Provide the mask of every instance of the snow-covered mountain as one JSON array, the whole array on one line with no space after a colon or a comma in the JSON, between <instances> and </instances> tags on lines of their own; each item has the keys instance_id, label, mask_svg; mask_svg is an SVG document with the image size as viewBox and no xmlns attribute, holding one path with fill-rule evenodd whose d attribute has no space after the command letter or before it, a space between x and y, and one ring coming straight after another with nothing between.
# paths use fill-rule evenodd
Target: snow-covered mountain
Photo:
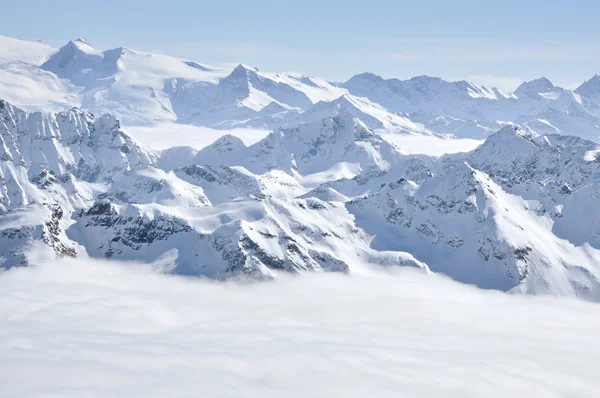
<instances>
[{"instance_id":1,"label":"snow-covered mountain","mask_svg":"<svg viewBox=\"0 0 600 398\"><path fill-rule=\"evenodd\" d=\"M332 116L340 113L350 115L361 120L368 127L375 130L386 130L390 132L408 134L431 135L436 134L424 127L422 124L413 122L405 115L398 114L390 112L381 106L366 99L346 94L332 101L321 101L311 107L304 112L290 120L291 123L310 122Z\"/></svg>"},{"instance_id":2,"label":"snow-covered mountain","mask_svg":"<svg viewBox=\"0 0 600 398\"><path fill-rule=\"evenodd\" d=\"M356 225L374 236L372 247L381 250L407 250L433 270L482 287L538 294L545 293L565 294L598 300L600 281L600 231L595 203L600 196L598 155L600 146L590 141L560 135L538 136L509 126L490 136L483 145L471 153L446 156L434 161L411 160L409 165L403 164L375 176L367 174L324 184L303 197L330 198L347 198L346 207L356 218Z\"/></svg>"},{"instance_id":3,"label":"snow-covered mountain","mask_svg":"<svg viewBox=\"0 0 600 398\"><path fill-rule=\"evenodd\" d=\"M564 134L542 136L513 126L503 127L472 152L435 157L406 154L351 114L344 113L295 127L279 129L252 146L228 134L197 153L185 148L176 148L154 153L130 137L112 116L97 117L78 109L56 114L29 113L2 101L0 131L3 151L0 162L2 188L0 224L0 253L3 268L30 263L30 254L105 257L146 262L162 272L221 278L242 273L259 278L273 278L279 270L296 273L308 271L359 272L373 266L410 266L446 274L455 279L483 287L523 293L572 295L591 300L600 300L600 229L596 204L600 195L600 145Z\"/></svg>"},{"instance_id":4,"label":"snow-covered mountain","mask_svg":"<svg viewBox=\"0 0 600 398\"><path fill-rule=\"evenodd\" d=\"M340 85L296 74L272 74L241 64L232 69L221 69L186 60L121 48L99 51L83 38L56 49L41 43L0 37L0 130L0 268L29 264L34 256L87 256L142 261L163 272L221 278L242 274L268 279L280 272L362 272L372 267L409 266L446 275L481 287L521 293L571 295L600 302L600 214L596 208L600 193L600 108L597 76L573 91L557 87L544 78L523 83L513 94L464 82L451 82L424 76L408 80L386 79L365 72ZM171 121L221 129L255 126L273 131L249 147L235 135L225 134L202 150L177 146L154 152L130 136L124 126ZM482 144L474 151L437 157L414 154L391 142L398 137L440 140L462 137L481 139Z\"/></svg>"},{"instance_id":5,"label":"snow-covered mountain","mask_svg":"<svg viewBox=\"0 0 600 398\"><path fill-rule=\"evenodd\" d=\"M524 83L513 94L463 81L449 82L436 77L420 76L408 80L386 79L371 73L358 74L342 84L333 84L322 79L291 73L266 73L242 64L234 68L216 68L193 61L121 48L102 51L95 49L86 39L76 39L57 49L38 42L27 42L0 36L0 97L27 110L64 111L76 106L96 114L112 113L126 125L148 125L168 121L222 129L249 127L272 130L281 127L292 127L301 122L315 122L342 112L352 114L372 129L384 129L394 133L426 135L437 134L462 138L484 139L505 125L517 124L541 134L568 134L598 141L600 134L600 90L597 75L574 91L556 87L546 77Z\"/></svg>"},{"instance_id":6,"label":"snow-covered mountain","mask_svg":"<svg viewBox=\"0 0 600 398\"><path fill-rule=\"evenodd\" d=\"M269 278L274 270L297 272L302 270L343 272L369 265L400 266L407 265L427 269L426 265L404 252L374 250L369 246L370 236L354 226L353 219L342 204L296 198L307 191L292 175L273 169L269 171L257 162L249 161L256 174L240 166L191 164L173 168L157 154L139 144L122 130L118 121L109 115L98 118L78 109L56 114L28 113L2 101L0 135L2 139L1 174L2 178L0 252L3 267L28 264L28 255L36 248L47 255L96 256L150 262L165 272L220 277L241 272ZM359 141L352 150L357 160L371 166L373 155L383 147L393 153L393 147L350 118L345 126L329 119L327 132L342 131L351 135L346 138L349 146L354 138ZM269 154L269 143L275 139L273 135L247 152L259 160L270 157L285 159L285 147ZM361 147L373 144L367 151Z\"/></svg>"},{"instance_id":7,"label":"snow-covered mountain","mask_svg":"<svg viewBox=\"0 0 600 398\"><path fill-rule=\"evenodd\" d=\"M597 103L600 104L600 77L596 74L590 79L580 85L574 92Z\"/></svg>"},{"instance_id":8,"label":"snow-covered mountain","mask_svg":"<svg viewBox=\"0 0 600 398\"><path fill-rule=\"evenodd\" d=\"M114 179L127 172L152 166L157 162L156 154L140 145L122 130L118 121L109 114L99 118L78 109L56 114L27 113L0 99L0 211L2 222L1 245L3 267L27 263L26 254L31 247L39 244L60 254L77 254L76 245L67 238L64 231L73 222L68 219L69 214L76 209L87 207L97 193L103 191Z\"/></svg>"},{"instance_id":9,"label":"snow-covered mountain","mask_svg":"<svg viewBox=\"0 0 600 398\"><path fill-rule=\"evenodd\" d=\"M416 77L409 80L385 79L370 73L365 73L353 77L342 85L353 95L367 98L393 112L410 113L409 118L440 134L451 134L458 137L483 138L507 123L520 123L542 133L553 132L580 136L598 141L600 134L600 105L592 100L583 96L581 90L575 92L554 86L548 79L542 78L523 83L512 93L504 93L496 89L490 89L467 82L448 82L441 79L425 76Z\"/></svg>"},{"instance_id":10,"label":"snow-covered mountain","mask_svg":"<svg viewBox=\"0 0 600 398\"><path fill-rule=\"evenodd\" d=\"M77 106L98 114L111 113L127 124L148 124L159 121L175 121L222 127L244 126L249 120L262 116L258 114L264 107L277 105L286 110L303 110L320 101L332 100L347 92L321 79L294 74L267 74L241 64L232 70L212 67L195 62L162 55L119 48L102 51L96 49L84 38L71 41L59 49L54 49L42 43L26 42L0 36L0 83L0 96L28 109L62 110ZM53 98L38 94L54 91Z\"/></svg>"},{"instance_id":11,"label":"snow-covered mountain","mask_svg":"<svg viewBox=\"0 0 600 398\"><path fill-rule=\"evenodd\" d=\"M358 119L349 114L343 113L332 118L328 117L316 122L301 124L297 127L276 130L264 139L247 148L239 139L227 136L200 151L193 160L198 164L226 164L242 166L256 173L263 173L270 170L278 169L294 175L304 176L339 168L356 173L366 169L374 168L385 170L400 161L404 156L396 147L376 134Z\"/></svg>"}]
</instances>

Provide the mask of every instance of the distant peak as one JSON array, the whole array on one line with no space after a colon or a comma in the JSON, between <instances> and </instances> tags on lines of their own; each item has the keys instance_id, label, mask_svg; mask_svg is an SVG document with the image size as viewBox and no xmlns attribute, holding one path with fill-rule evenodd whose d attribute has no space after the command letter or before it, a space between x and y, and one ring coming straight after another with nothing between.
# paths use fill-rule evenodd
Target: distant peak
<instances>
[{"instance_id":1,"label":"distant peak","mask_svg":"<svg viewBox=\"0 0 600 398\"><path fill-rule=\"evenodd\" d=\"M258 69L242 64L238 64L232 71L223 81L224 82L240 82L245 82L258 76Z\"/></svg>"},{"instance_id":2,"label":"distant peak","mask_svg":"<svg viewBox=\"0 0 600 398\"><path fill-rule=\"evenodd\" d=\"M365 73L357 74L356 77L371 78L379 78L381 77L373 73L369 72L363 72Z\"/></svg>"},{"instance_id":3,"label":"distant peak","mask_svg":"<svg viewBox=\"0 0 600 398\"><path fill-rule=\"evenodd\" d=\"M235 73L246 72L250 71L251 72L259 72L257 68L246 65L240 63L240 64L237 65L232 72L232 74Z\"/></svg>"},{"instance_id":4,"label":"distant peak","mask_svg":"<svg viewBox=\"0 0 600 398\"><path fill-rule=\"evenodd\" d=\"M275 101L271 101L270 103L263 107L260 111L260 113L271 114L280 112L284 112L288 109Z\"/></svg>"},{"instance_id":5,"label":"distant peak","mask_svg":"<svg viewBox=\"0 0 600 398\"><path fill-rule=\"evenodd\" d=\"M547 78L546 77L542 77L538 79L532 81L532 83L537 83L545 85L554 87L553 83Z\"/></svg>"},{"instance_id":6,"label":"distant peak","mask_svg":"<svg viewBox=\"0 0 600 398\"><path fill-rule=\"evenodd\" d=\"M502 139L504 137L520 137L529 141L532 141L538 135L533 132L525 130L518 125L507 125L499 130L495 133L488 137L488 140L493 141L498 139Z\"/></svg>"},{"instance_id":7,"label":"distant peak","mask_svg":"<svg viewBox=\"0 0 600 398\"><path fill-rule=\"evenodd\" d=\"M78 49L83 51L90 50L95 50L94 48L88 40L84 37L81 37L74 40L69 41L63 48L68 47L74 47Z\"/></svg>"},{"instance_id":8,"label":"distant peak","mask_svg":"<svg viewBox=\"0 0 600 398\"><path fill-rule=\"evenodd\" d=\"M60 52L66 53L81 52L89 54L94 54L99 53L84 37L72 40L67 43L62 47Z\"/></svg>"},{"instance_id":9,"label":"distant peak","mask_svg":"<svg viewBox=\"0 0 600 398\"><path fill-rule=\"evenodd\" d=\"M442 79L438 77L434 77L425 75L419 75L421 76L416 76L411 78L410 80L413 81L417 82L422 81L420 82L435 81L441 81Z\"/></svg>"},{"instance_id":10,"label":"distant peak","mask_svg":"<svg viewBox=\"0 0 600 398\"><path fill-rule=\"evenodd\" d=\"M363 72L365 73L358 74L352 77L350 80L358 80L377 81L381 81L385 80L380 76L369 72Z\"/></svg>"},{"instance_id":11,"label":"distant peak","mask_svg":"<svg viewBox=\"0 0 600 398\"><path fill-rule=\"evenodd\" d=\"M220 137L211 144L211 146L215 147L228 146L245 146L243 142L240 138L235 136L231 134L226 134Z\"/></svg>"},{"instance_id":12,"label":"distant peak","mask_svg":"<svg viewBox=\"0 0 600 398\"><path fill-rule=\"evenodd\" d=\"M89 46L91 46L91 43L87 40L88 39L84 37L80 37L73 41L76 42L77 42L85 44Z\"/></svg>"},{"instance_id":13,"label":"distant peak","mask_svg":"<svg viewBox=\"0 0 600 398\"><path fill-rule=\"evenodd\" d=\"M532 80L528 82L523 83L523 84L534 85L538 85L553 86L552 82L547 78L545 77L540 77L540 78Z\"/></svg>"},{"instance_id":14,"label":"distant peak","mask_svg":"<svg viewBox=\"0 0 600 398\"><path fill-rule=\"evenodd\" d=\"M594 76L580 85L574 92L587 98L596 98L600 93L600 77L597 73Z\"/></svg>"},{"instance_id":15,"label":"distant peak","mask_svg":"<svg viewBox=\"0 0 600 398\"><path fill-rule=\"evenodd\" d=\"M555 87L551 81L545 77L542 77L537 79L530 81L522 83L517 89L514 93L520 94L518 93L525 94L536 94L553 90Z\"/></svg>"}]
</instances>

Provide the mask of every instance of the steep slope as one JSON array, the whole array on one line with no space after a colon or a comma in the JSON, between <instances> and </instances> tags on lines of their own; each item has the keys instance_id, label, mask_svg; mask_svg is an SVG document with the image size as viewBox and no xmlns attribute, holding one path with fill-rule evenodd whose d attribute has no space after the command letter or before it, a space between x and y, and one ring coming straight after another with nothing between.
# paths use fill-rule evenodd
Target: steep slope
<instances>
[{"instance_id":1,"label":"steep slope","mask_svg":"<svg viewBox=\"0 0 600 398\"><path fill-rule=\"evenodd\" d=\"M405 112L409 113L420 110L439 115L446 115L465 119L478 118L483 115L480 110L468 104L485 104L503 99L510 99L511 95L502 93L497 90L475 85L464 81L456 82L448 82L439 78L424 76L415 77L409 80L385 79L370 73L364 73L353 77L342 85L350 94L367 98L393 112Z\"/></svg>"},{"instance_id":2,"label":"steep slope","mask_svg":"<svg viewBox=\"0 0 600 398\"><path fill-rule=\"evenodd\" d=\"M499 132L469 156L470 163L488 174L509 193L519 195L528 200L535 200L539 202L538 211L552 217L552 230L557 236L566 239L578 246L586 243L595 248L600 250L600 230L597 224L599 215L595 206L588 206L600 193L600 164L599 160L600 146L596 143L578 138L560 135L536 136L525 132L506 129Z\"/></svg>"},{"instance_id":3,"label":"steep slope","mask_svg":"<svg viewBox=\"0 0 600 398\"><path fill-rule=\"evenodd\" d=\"M227 71L209 67L196 63L162 55L140 52L122 48L117 48L105 51L96 50L83 38L68 43L41 65L41 69L51 72L78 87L81 106L98 114L111 113L128 124L141 124L159 120L174 120L178 117L172 108L169 95L163 90L167 81L176 79L213 85L226 75Z\"/></svg>"},{"instance_id":4,"label":"steep slope","mask_svg":"<svg viewBox=\"0 0 600 398\"><path fill-rule=\"evenodd\" d=\"M346 91L320 79L291 74L277 74L261 73L254 68L240 65L232 70L215 68L195 62L162 55L136 51L120 47L104 51L97 50L84 38L71 41L57 50L41 43L25 42L0 36L0 86L5 97L30 110L63 110L76 105L97 114L111 113L127 124L149 124L159 121L175 121L205 125L221 128L249 125L274 125L269 114L257 114L271 103L278 104L285 109L303 110L322 100L331 100L343 95ZM54 92L54 100L49 96Z\"/></svg>"},{"instance_id":5,"label":"steep slope","mask_svg":"<svg viewBox=\"0 0 600 398\"><path fill-rule=\"evenodd\" d=\"M148 262L162 272L223 277L244 273L260 278L273 277L275 272L327 271L348 272L372 265L428 267L407 253L373 250L370 246L370 237L354 225L352 216L342 207L311 199L293 199L307 191L292 176L276 169L258 176L241 167L189 165L165 171L154 167L165 162L159 161L158 155L138 144L122 130L118 121L108 114L99 118L77 109L57 114L28 113L2 101L0 183L0 267L5 268L30 264L29 256L99 256Z\"/></svg>"},{"instance_id":6,"label":"steep slope","mask_svg":"<svg viewBox=\"0 0 600 398\"><path fill-rule=\"evenodd\" d=\"M241 64L233 69L221 69L182 59L121 48L99 51L84 39L73 40L58 50L40 43L0 37L0 96L29 111L45 110L54 112L65 111L74 106L99 114L111 113L128 125L151 125L158 122L177 122L222 129L249 127L273 130L282 127L292 127L301 122L313 122L335 115L340 109L359 118L370 128L413 134L440 134L463 138L483 139L504 126L516 123L542 134L556 133L579 136L597 141L600 134L600 107L597 87L599 79L594 77L574 91L556 87L546 78L525 82L512 94L463 81L449 82L436 77L420 76L407 80L387 79L368 73L357 75L341 85L335 85L318 78L289 73L266 73Z\"/></svg>"},{"instance_id":7,"label":"steep slope","mask_svg":"<svg viewBox=\"0 0 600 398\"><path fill-rule=\"evenodd\" d=\"M76 255L78 246L67 238L64 231L72 222L68 219L72 211L89 206L96 194L102 192L113 179L130 171L147 167L156 163L156 156L123 132L117 120L108 115L99 118L78 109L56 114L28 113L0 99L0 212L2 220L1 245L2 267L8 267L27 263L27 251L36 245L51 253Z\"/></svg>"},{"instance_id":8,"label":"steep slope","mask_svg":"<svg viewBox=\"0 0 600 398\"><path fill-rule=\"evenodd\" d=\"M339 98L328 102L324 101L319 102L301 114L297 117L293 119L293 123L312 122L341 113L349 114L360 120L368 127L375 130L380 129L384 129L391 132L409 134L434 135L422 125L413 122L406 117L389 112L379 105L372 103L366 98L361 98L346 94Z\"/></svg>"},{"instance_id":9,"label":"steep slope","mask_svg":"<svg viewBox=\"0 0 600 398\"><path fill-rule=\"evenodd\" d=\"M77 89L70 83L49 72L38 67L58 50L41 42L24 41L0 35L0 98L5 100L15 105L20 106L32 111L41 110L61 111L70 109L73 105L80 105L77 96Z\"/></svg>"},{"instance_id":10,"label":"steep slope","mask_svg":"<svg viewBox=\"0 0 600 398\"><path fill-rule=\"evenodd\" d=\"M227 136L198 152L194 160L196 164L226 164L243 166L256 173L262 173L276 168L291 174L303 176L326 171L335 167L344 167L354 173L368 168L386 169L404 157L395 146L382 138L367 127L359 120L345 113L332 117L328 117L317 122L301 124L297 127L280 129L250 147L245 147L239 138Z\"/></svg>"},{"instance_id":11,"label":"steep slope","mask_svg":"<svg viewBox=\"0 0 600 398\"><path fill-rule=\"evenodd\" d=\"M39 65L46 61L57 50L52 47L41 42L27 41L0 35L0 63L19 62L32 65Z\"/></svg>"},{"instance_id":12,"label":"steep slope","mask_svg":"<svg viewBox=\"0 0 600 398\"><path fill-rule=\"evenodd\" d=\"M597 160L599 149L597 144L574 137L555 135L544 137L511 127L506 127L486 140L484 144L469 154L449 155L440 159L412 159L379 175L360 175L350 180L342 180L322 185L304 196L345 202L349 211L356 216L356 224L375 237L371 245L378 250L406 250L428 264L433 271L445 273L460 281L476 284L481 287L538 294L576 295L584 299L600 300L600 253L597 206L590 205L600 196L600 164Z\"/></svg>"},{"instance_id":13,"label":"steep slope","mask_svg":"<svg viewBox=\"0 0 600 398\"><path fill-rule=\"evenodd\" d=\"M548 79L542 78L523 83L514 93L510 94L464 82L447 82L441 79L423 76L404 81L396 79L385 79L369 73L355 76L342 85L353 95L365 97L391 111L409 113L411 119L438 133L449 134L464 138L483 138L510 122L525 124L534 129L540 129L540 133L557 132L597 140L600 123L600 106L579 93L554 86Z\"/></svg>"},{"instance_id":14,"label":"steep slope","mask_svg":"<svg viewBox=\"0 0 600 398\"><path fill-rule=\"evenodd\" d=\"M204 84L186 85L177 84L171 86L171 96L176 99L173 103L180 121L219 128L228 128L245 126L273 128L283 124L285 120L294 119L297 114L309 108L316 102L334 99L344 94L344 90L319 79L287 74L277 74L261 73L255 68L240 64L227 76L221 79L215 87ZM193 102L196 106L190 109L189 104Z\"/></svg>"},{"instance_id":15,"label":"steep slope","mask_svg":"<svg viewBox=\"0 0 600 398\"><path fill-rule=\"evenodd\" d=\"M586 98L600 105L600 77L596 74L590 79L580 85L574 92Z\"/></svg>"}]
</instances>

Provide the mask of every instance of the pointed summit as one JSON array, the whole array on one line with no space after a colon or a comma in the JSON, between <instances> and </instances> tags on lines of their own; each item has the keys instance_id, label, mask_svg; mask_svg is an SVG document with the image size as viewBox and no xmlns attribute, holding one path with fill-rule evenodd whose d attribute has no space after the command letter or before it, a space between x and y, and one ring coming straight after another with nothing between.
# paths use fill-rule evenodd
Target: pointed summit
<instances>
[{"instance_id":1,"label":"pointed summit","mask_svg":"<svg viewBox=\"0 0 600 398\"><path fill-rule=\"evenodd\" d=\"M233 70L230 75L231 76L246 75L259 72L257 68L246 65L239 63Z\"/></svg>"},{"instance_id":2,"label":"pointed summit","mask_svg":"<svg viewBox=\"0 0 600 398\"><path fill-rule=\"evenodd\" d=\"M85 37L81 37L74 40L72 40L65 44L59 51L75 53L76 52L80 52L91 55L97 55L102 53L95 49Z\"/></svg>"},{"instance_id":3,"label":"pointed summit","mask_svg":"<svg viewBox=\"0 0 600 398\"><path fill-rule=\"evenodd\" d=\"M75 42L79 42L84 43L90 45L91 45L87 38L82 36L82 37L77 38L75 41Z\"/></svg>"},{"instance_id":4,"label":"pointed summit","mask_svg":"<svg viewBox=\"0 0 600 398\"><path fill-rule=\"evenodd\" d=\"M241 84L246 86L248 82L257 78L260 78L260 76L257 68L251 67L243 64L239 64L234 68L230 74L221 80L220 84L221 86L230 85L238 86Z\"/></svg>"},{"instance_id":5,"label":"pointed summit","mask_svg":"<svg viewBox=\"0 0 600 398\"><path fill-rule=\"evenodd\" d=\"M600 103L600 76L597 74L593 76L593 77L582 84L574 92L595 102Z\"/></svg>"},{"instance_id":6,"label":"pointed summit","mask_svg":"<svg viewBox=\"0 0 600 398\"><path fill-rule=\"evenodd\" d=\"M95 49L84 39L81 38L67 43L62 47L43 64L42 63L41 68L54 73L63 78L70 78L73 70L78 70L90 68L102 59L103 55L101 52Z\"/></svg>"},{"instance_id":7,"label":"pointed summit","mask_svg":"<svg viewBox=\"0 0 600 398\"><path fill-rule=\"evenodd\" d=\"M526 141L538 148L539 144L535 141L538 135L532 131L525 130L518 125L507 125L488 137L486 140L474 153L487 153L487 156L493 156L494 151L505 151L505 153L509 153L513 151L523 150L523 142Z\"/></svg>"}]
</instances>

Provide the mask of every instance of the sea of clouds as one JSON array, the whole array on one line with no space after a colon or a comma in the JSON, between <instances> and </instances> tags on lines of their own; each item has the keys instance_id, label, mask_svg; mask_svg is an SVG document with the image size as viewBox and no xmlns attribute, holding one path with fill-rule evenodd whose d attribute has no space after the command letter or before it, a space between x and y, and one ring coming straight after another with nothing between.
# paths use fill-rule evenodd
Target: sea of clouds
<instances>
[{"instance_id":1,"label":"sea of clouds","mask_svg":"<svg viewBox=\"0 0 600 398\"><path fill-rule=\"evenodd\" d=\"M597 397L600 390L599 364L600 305L564 298L519 296L475 289L438 276L407 270L356 275L312 274L298 277L284 276L270 282L220 282L155 274L142 265L81 260L43 263L33 267L12 269L0 275L0 397L287 397Z\"/></svg>"}]
</instances>

